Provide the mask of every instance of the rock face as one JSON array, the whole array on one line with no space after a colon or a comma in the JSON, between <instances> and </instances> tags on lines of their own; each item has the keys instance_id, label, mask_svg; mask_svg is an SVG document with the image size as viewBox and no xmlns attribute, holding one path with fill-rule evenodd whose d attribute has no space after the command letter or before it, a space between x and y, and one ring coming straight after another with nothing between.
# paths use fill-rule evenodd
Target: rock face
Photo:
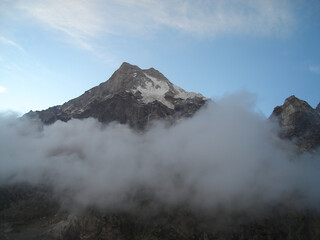
<instances>
[{"instance_id":1,"label":"rock face","mask_svg":"<svg viewBox=\"0 0 320 240\"><path fill-rule=\"evenodd\" d=\"M270 118L278 121L280 125L281 129L280 137L292 140L297 144L301 151L311 151L315 149L320 146L320 103L315 110L306 102L295 97L296 96L292 96L287 98L282 106L277 106L274 110Z\"/></svg>"},{"instance_id":2,"label":"rock face","mask_svg":"<svg viewBox=\"0 0 320 240\"><path fill-rule=\"evenodd\" d=\"M67 121L73 118L81 119L91 117L98 119L100 122L107 123L114 121L124 124L128 124L132 127L142 129L151 121L157 119L167 119L173 121L180 118L192 116L200 107L204 105L207 99L200 94L188 92L173 84L162 74L158 71L152 68L145 70L140 69L139 67L128 63L123 63L119 69L111 76L109 80L87 91L80 96L67 102L62 105L52 107L46 110L40 111L31 111L26 115L30 117L38 116L45 124L51 124L58 120Z\"/></svg>"}]
</instances>

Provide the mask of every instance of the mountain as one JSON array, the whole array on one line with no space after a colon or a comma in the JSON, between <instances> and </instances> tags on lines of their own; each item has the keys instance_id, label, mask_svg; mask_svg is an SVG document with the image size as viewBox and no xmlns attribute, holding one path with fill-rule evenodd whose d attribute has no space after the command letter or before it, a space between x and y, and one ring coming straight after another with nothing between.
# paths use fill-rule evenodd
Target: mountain
<instances>
[{"instance_id":1,"label":"mountain","mask_svg":"<svg viewBox=\"0 0 320 240\"><path fill-rule=\"evenodd\" d=\"M275 107L273 112L270 117L278 122L281 128L280 137L288 139L295 142L302 152L307 151L313 151L320 146L320 102L316 109L312 108L306 101L301 100L294 96L290 96L290 97L286 99L283 105Z\"/></svg>"},{"instance_id":2,"label":"mountain","mask_svg":"<svg viewBox=\"0 0 320 240\"><path fill-rule=\"evenodd\" d=\"M171 207L160 205L149 200L143 199L137 205L137 209L127 212L114 209L104 210L89 207L80 211L68 210L62 206L61 199L45 186L16 185L0 186L0 240L28 240L32 239L65 240L106 240L113 239L120 240L124 239L183 240L205 240L250 239L269 240L273 239L296 240L320 240L320 212L295 208L288 204L267 207L264 211L253 208L254 216L250 216L245 212L236 212L231 215L220 209L214 212L196 212L184 205ZM73 118L83 119L89 117L93 117L104 123L115 121L129 124L132 128L144 129L151 120L164 119L172 121L191 116L206 103L207 99L200 94L188 92L174 85L159 72L152 68L143 70L138 67L124 62L119 69L113 74L109 80L87 91L82 95L59 106L52 107L43 111L28 112L27 117L38 117L46 124L51 124L58 120L67 121ZM319 133L319 127L320 103L315 110L306 102L292 96L285 100L284 104L275 108L270 119L279 123L281 131L280 137L294 141L299 146L301 151L315 151L320 144Z\"/></svg>"},{"instance_id":3,"label":"mountain","mask_svg":"<svg viewBox=\"0 0 320 240\"><path fill-rule=\"evenodd\" d=\"M198 93L188 92L173 84L162 74L153 68L142 70L137 66L124 62L116 72L111 76L109 80L87 91L80 96L67 102L62 105L51 107L46 110L40 111L30 111L26 116L33 117L38 117L46 124L51 124L58 120L67 121L73 118L80 119L91 117L98 119L100 122L107 123L114 121L120 122L122 124L128 124L132 127L142 129L151 121L157 119L166 119L170 121L174 121L181 118L191 116L201 107L202 107L208 99Z\"/></svg>"}]
</instances>

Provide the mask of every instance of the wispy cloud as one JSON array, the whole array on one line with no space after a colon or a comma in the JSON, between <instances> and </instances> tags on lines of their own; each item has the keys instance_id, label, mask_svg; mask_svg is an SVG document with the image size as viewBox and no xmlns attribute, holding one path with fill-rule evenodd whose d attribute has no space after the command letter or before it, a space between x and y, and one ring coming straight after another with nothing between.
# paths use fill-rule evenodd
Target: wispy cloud
<instances>
[{"instance_id":1,"label":"wispy cloud","mask_svg":"<svg viewBox=\"0 0 320 240\"><path fill-rule=\"evenodd\" d=\"M24 11L27 15L43 24L47 27L60 32L67 36L67 40L85 49L93 49L92 40L106 34L127 35L135 35L144 36L157 33L157 31L163 28L173 29L180 32L197 37L213 37L226 34L240 34L264 36L267 35L284 35L290 32L293 21L293 16L290 10L289 1L285 0L281 1L275 0L258 1L252 0L232 0L228 1L220 0L210 1L204 0L200 1L186 0L109 0L105 1L99 0L94 0L90 1L84 0L41 0L30 1L18 1L16 6Z\"/></svg>"},{"instance_id":2,"label":"wispy cloud","mask_svg":"<svg viewBox=\"0 0 320 240\"><path fill-rule=\"evenodd\" d=\"M85 49L91 50L89 42L89 38L96 37L101 30L102 32L103 22L96 13L95 9L93 9L94 5L89 1L82 0L78 1L74 0L67 1L61 0L47 0L43 1L19 1L17 5L18 8L23 10L30 16L41 23L46 27L59 31L69 37L68 40L72 40L76 44Z\"/></svg>"},{"instance_id":3,"label":"wispy cloud","mask_svg":"<svg viewBox=\"0 0 320 240\"><path fill-rule=\"evenodd\" d=\"M309 70L314 73L316 74L320 74L320 65L316 66L309 66Z\"/></svg>"},{"instance_id":4,"label":"wispy cloud","mask_svg":"<svg viewBox=\"0 0 320 240\"><path fill-rule=\"evenodd\" d=\"M6 91L6 88L2 86L0 86L0 93L2 93Z\"/></svg>"},{"instance_id":5,"label":"wispy cloud","mask_svg":"<svg viewBox=\"0 0 320 240\"><path fill-rule=\"evenodd\" d=\"M271 35L274 34L279 35L288 32L293 21L293 18L288 4L284 1L281 2L272 0L268 1L238 0L225 1L221 0L211 1L185 1L181 0L169 1L139 1L140 5L135 1L125 0L121 0L135 7L135 11L139 13L139 9L151 20L147 21L155 26L161 25L176 29L195 36L205 37L209 37L227 34ZM141 6L143 2L148 4L143 4L144 10Z\"/></svg>"},{"instance_id":6,"label":"wispy cloud","mask_svg":"<svg viewBox=\"0 0 320 240\"><path fill-rule=\"evenodd\" d=\"M21 72L22 70L22 68L17 65L14 61L11 61L0 57L0 73L3 70L7 70L13 72Z\"/></svg>"},{"instance_id":7,"label":"wispy cloud","mask_svg":"<svg viewBox=\"0 0 320 240\"><path fill-rule=\"evenodd\" d=\"M15 42L4 37L0 35L0 43L8 45L17 49L23 52L24 52L24 50L20 45Z\"/></svg>"}]
</instances>

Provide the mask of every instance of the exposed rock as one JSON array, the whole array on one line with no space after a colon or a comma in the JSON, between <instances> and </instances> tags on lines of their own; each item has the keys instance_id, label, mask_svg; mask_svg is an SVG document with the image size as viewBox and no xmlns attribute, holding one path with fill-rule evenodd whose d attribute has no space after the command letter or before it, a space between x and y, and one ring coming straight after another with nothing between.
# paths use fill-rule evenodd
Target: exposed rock
<instances>
[{"instance_id":1,"label":"exposed rock","mask_svg":"<svg viewBox=\"0 0 320 240\"><path fill-rule=\"evenodd\" d=\"M67 102L62 105L51 107L46 110L40 111L30 111L26 116L34 118L38 116L45 124L51 124L58 120L67 121L73 118L81 119L91 117L98 119L100 122L107 123L114 121L124 124L128 124L132 127L142 129L151 121L157 119L166 119L170 121L174 121L183 117L188 117L193 115L200 107L204 105L207 99L200 94L188 92L173 84L163 75L158 71L152 68L143 70L136 66L124 62L119 69L111 76L109 80L87 91L80 96Z\"/></svg>"},{"instance_id":2,"label":"exposed rock","mask_svg":"<svg viewBox=\"0 0 320 240\"><path fill-rule=\"evenodd\" d=\"M287 98L282 106L277 106L274 110L270 118L278 121L280 125L281 129L280 137L285 138L293 141L297 144L301 151L312 151L320 146L320 119L319 104L317 109L313 109L308 103L295 97L296 96L292 96Z\"/></svg>"}]
</instances>

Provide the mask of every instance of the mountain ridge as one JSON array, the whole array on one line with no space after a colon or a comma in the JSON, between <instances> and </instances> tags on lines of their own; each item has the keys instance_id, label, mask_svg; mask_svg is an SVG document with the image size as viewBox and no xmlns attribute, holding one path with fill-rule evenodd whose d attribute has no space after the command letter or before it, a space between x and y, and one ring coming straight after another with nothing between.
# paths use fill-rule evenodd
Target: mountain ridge
<instances>
[{"instance_id":1,"label":"mountain ridge","mask_svg":"<svg viewBox=\"0 0 320 240\"><path fill-rule=\"evenodd\" d=\"M124 124L128 123L132 127L142 129L148 124L150 120L161 119L166 119L172 122L178 119L191 116L199 109L203 106L208 99L198 93L188 92L170 82L164 75L154 68L145 69L141 69L137 66L124 62L112 75L108 80L86 91L81 95L61 105L59 105L40 111L31 111L25 115L32 118L39 117L41 121L48 125L58 120L67 121L73 118L81 119L91 117L98 119L100 122L107 123L114 121Z\"/></svg>"}]
</instances>

